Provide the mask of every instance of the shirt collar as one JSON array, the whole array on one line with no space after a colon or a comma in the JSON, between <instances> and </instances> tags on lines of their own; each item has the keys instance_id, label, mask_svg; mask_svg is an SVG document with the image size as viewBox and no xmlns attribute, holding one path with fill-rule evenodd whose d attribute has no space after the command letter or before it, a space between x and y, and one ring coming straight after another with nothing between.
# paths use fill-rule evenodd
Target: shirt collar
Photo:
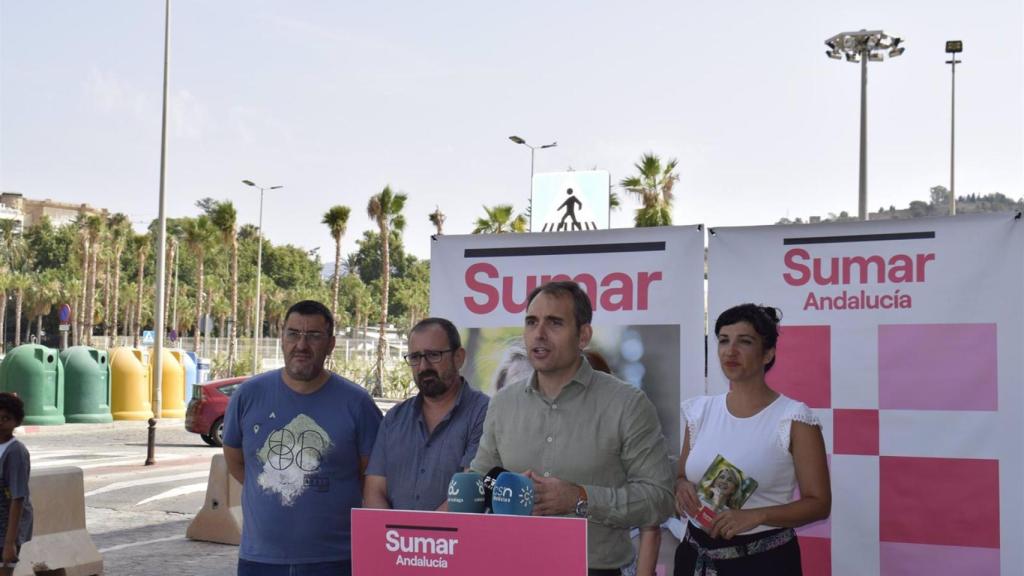
<instances>
[{"instance_id":1,"label":"shirt collar","mask_svg":"<svg viewBox=\"0 0 1024 576\"><path fill-rule=\"evenodd\" d=\"M568 387L574 383L581 385L585 388L589 386L593 378L594 370L587 360L586 356L581 353L580 356L582 361L580 366L570 381L563 389ZM527 386L525 387L527 393L535 393L539 391L539 385L536 371L533 371Z\"/></svg>"}]
</instances>

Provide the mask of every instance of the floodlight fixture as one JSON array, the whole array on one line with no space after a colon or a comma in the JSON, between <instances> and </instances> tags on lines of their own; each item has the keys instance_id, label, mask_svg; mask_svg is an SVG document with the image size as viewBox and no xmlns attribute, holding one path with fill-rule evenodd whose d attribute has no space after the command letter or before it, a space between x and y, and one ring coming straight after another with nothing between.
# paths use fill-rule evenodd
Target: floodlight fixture
<instances>
[{"instance_id":1,"label":"floodlight fixture","mask_svg":"<svg viewBox=\"0 0 1024 576\"><path fill-rule=\"evenodd\" d=\"M902 55L906 48L901 46L903 39L880 30L861 30L852 32L842 32L824 40L829 50L825 52L829 58L838 59L845 56L846 61L861 64L860 146L859 180L858 201L858 215L861 220L867 220L867 167L866 163L867 149L867 62L883 62L887 51L890 58Z\"/></svg>"},{"instance_id":2,"label":"floodlight fixture","mask_svg":"<svg viewBox=\"0 0 1024 576\"><path fill-rule=\"evenodd\" d=\"M951 65L951 125L950 170L950 183L949 190L950 196L949 215L954 216L956 212L955 177L955 66L962 62L957 59L957 54L962 53L963 47L962 41L946 41L946 51L950 56L950 60L945 62Z\"/></svg>"}]
</instances>

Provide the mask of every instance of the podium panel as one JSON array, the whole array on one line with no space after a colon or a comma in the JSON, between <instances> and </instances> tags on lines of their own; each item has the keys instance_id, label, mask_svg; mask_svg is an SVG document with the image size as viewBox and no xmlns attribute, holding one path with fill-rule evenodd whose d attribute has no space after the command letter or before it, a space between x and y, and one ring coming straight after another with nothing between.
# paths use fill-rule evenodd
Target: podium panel
<instances>
[{"instance_id":1,"label":"podium panel","mask_svg":"<svg viewBox=\"0 0 1024 576\"><path fill-rule=\"evenodd\" d=\"M529 574L556 574L568 576L587 576L587 520L577 518L540 517L360 509L352 509L351 514L353 576L372 576L435 574L442 573L446 576L480 575L499 576Z\"/></svg>"}]
</instances>

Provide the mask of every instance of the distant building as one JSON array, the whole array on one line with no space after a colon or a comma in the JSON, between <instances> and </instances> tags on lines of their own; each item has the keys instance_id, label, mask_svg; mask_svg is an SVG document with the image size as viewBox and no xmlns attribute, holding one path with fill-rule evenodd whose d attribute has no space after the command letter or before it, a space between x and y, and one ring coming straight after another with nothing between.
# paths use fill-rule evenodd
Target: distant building
<instances>
[{"instance_id":1,"label":"distant building","mask_svg":"<svg viewBox=\"0 0 1024 576\"><path fill-rule=\"evenodd\" d=\"M106 218L108 214L108 210L91 207L87 204L78 204L58 202L47 199L43 200L34 200L26 198L20 193L14 192L0 192L0 218L7 218L19 221L21 229L29 228L41 221L45 215L56 228L75 222L81 216L94 215Z\"/></svg>"}]
</instances>

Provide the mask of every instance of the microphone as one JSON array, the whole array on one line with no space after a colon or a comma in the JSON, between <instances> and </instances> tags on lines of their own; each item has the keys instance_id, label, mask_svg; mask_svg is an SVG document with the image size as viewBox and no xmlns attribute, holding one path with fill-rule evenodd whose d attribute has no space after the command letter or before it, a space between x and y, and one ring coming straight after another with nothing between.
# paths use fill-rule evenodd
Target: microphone
<instances>
[{"instance_id":1,"label":"microphone","mask_svg":"<svg viewBox=\"0 0 1024 576\"><path fill-rule=\"evenodd\" d=\"M473 472L458 472L453 475L448 486L447 498L448 512L471 513L485 513L484 479L480 474Z\"/></svg>"},{"instance_id":2,"label":"microphone","mask_svg":"<svg viewBox=\"0 0 1024 576\"><path fill-rule=\"evenodd\" d=\"M508 471L500 466L496 466L489 470L483 478L483 482L485 494L485 508L487 512L492 512L492 499L493 489L499 475Z\"/></svg>"},{"instance_id":3,"label":"microphone","mask_svg":"<svg viewBox=\"0 0 1024 576\"><path fill-rule=\"evenodd\" d=\"M492 509L495 514L515 515L528 516L532 514L534 502L534 489L533 482L524 475L506 471L499 474L493 488L492 503Z\"/></svg>"}]
</instances>

